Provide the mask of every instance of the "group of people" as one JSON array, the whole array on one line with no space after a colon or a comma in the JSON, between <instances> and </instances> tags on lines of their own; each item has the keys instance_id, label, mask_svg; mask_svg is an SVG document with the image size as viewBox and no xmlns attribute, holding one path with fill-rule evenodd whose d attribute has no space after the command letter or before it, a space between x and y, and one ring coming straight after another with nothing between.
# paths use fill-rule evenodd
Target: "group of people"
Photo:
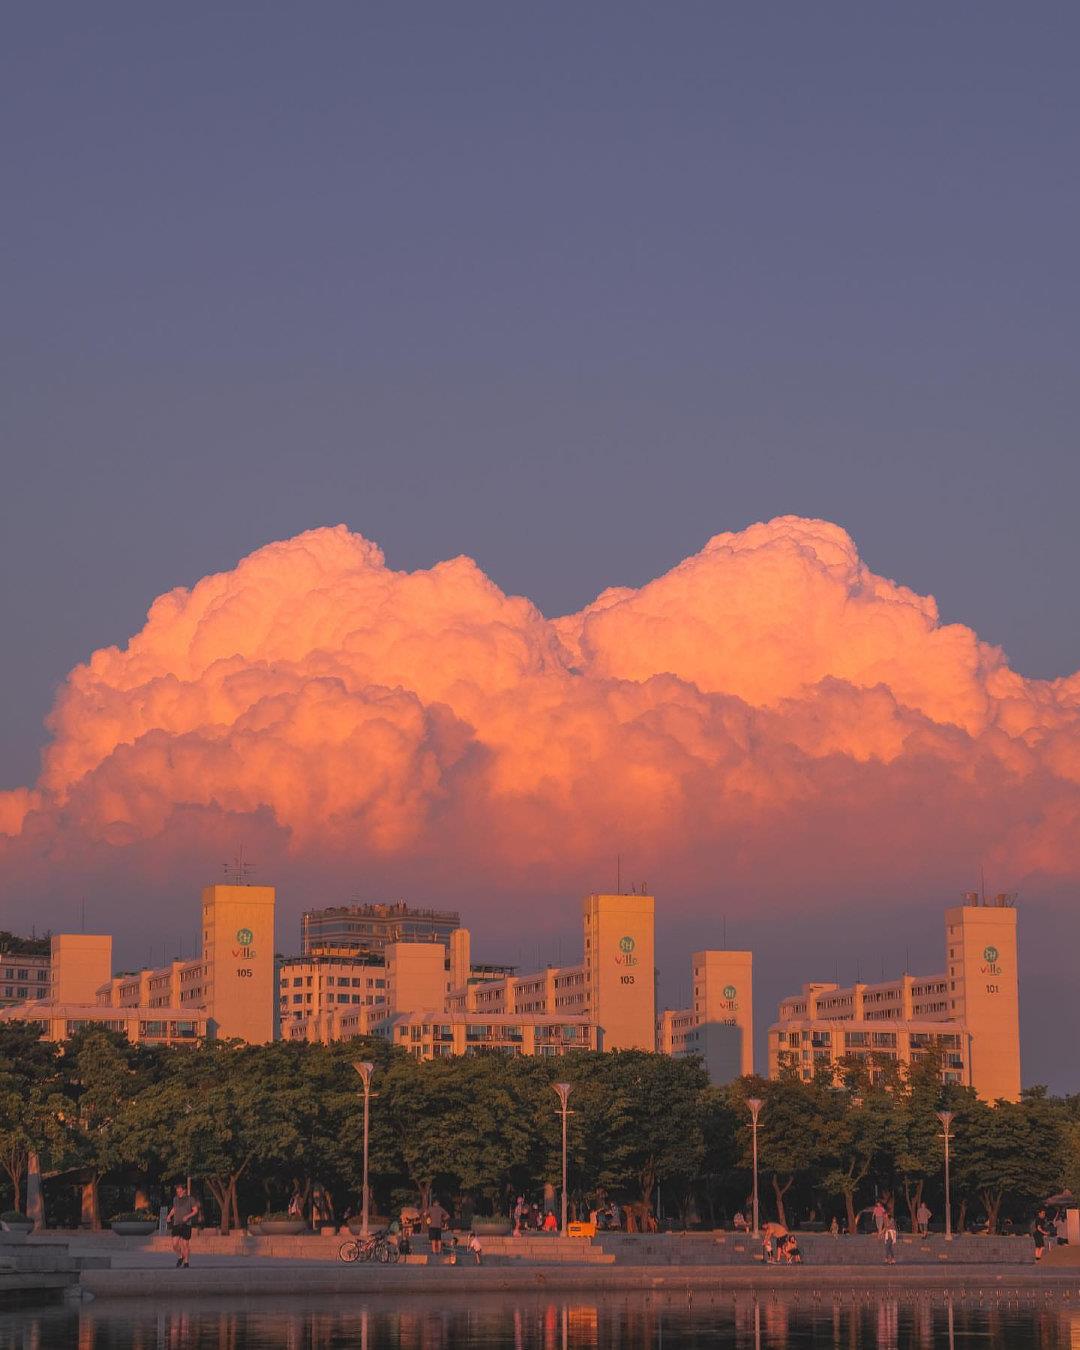
<instances>
[{"instance_id":1,"label":"group of people","mask_svg":"<svg viewBox=\"0 0 1080 1350\"><path fill-rule=\"evenodd\" d=\"M396 1241L401 1255L410 1255L412 1237L426 1230L433 1257L443 1255L445 1246L449 1264L456 1264L462 1243L457 1233L447 1230L452 1217L439 1202L437 1198L433 1197L425 1211L411 1205L403 1208L399 1219L392 1221L389 1231ZM483 1263L482 1246L477 1233L470 1231L465 1242L466 1251L472 1255L477 1266Z\"/></svg>"},{"instance_id":2,"label":"group of people","mask_svg":"<svg viewBox=\"0 0 1080 1350\"><path fill-rule=\"evenodd\" d=\"M512 1212L513 1225L512 1232L514 1236L520 1236L527 1230L553 1232L558 1231L558 1221L553 1211L549 1210L542 1216L538 1205L534 1202L528 1203L523 1196L519 1195L516 1200Z\"/></svg>"}]
</instances>

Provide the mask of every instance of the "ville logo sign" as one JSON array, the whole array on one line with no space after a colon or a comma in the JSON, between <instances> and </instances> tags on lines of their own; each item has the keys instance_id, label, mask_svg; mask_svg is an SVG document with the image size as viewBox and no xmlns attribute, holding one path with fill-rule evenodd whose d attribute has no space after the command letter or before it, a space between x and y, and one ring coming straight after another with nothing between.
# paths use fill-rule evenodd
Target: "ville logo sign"
<instances>
[{"instance_id":1,"label":"ville logo sign","mask_svg":"<svg viewBox=\"0 0 1080 1350\"><path fill-rule=\"evenodd\" d=\"M630 967L638 965L638 958L632 954L636 945L634 937L624 935L618 942L619 950L615 957L616 964Z\"/></svg>"},{"instance_id":2,"label":"ville logo sign","mask_svg":"<svg viewBox=\"0 0 1080 1350\"><path fill-rule=\"evenodd\" d=\"M239 945L232 952L233 957L251 959L256 955L253 945L254 935L252 930L247 927L240 927L236 933L236 940Z\"/></svg>"},{"instance_id":3,"label":"ville logo sign","mask_svg":"<svg viewBox=\"0 0 1080 1350\"><path fill-rule=\"evenodd\" d=\"M980 968L980 972L985 975L1001 975L1001 968L998 963L1000 952L994 945L987 945L982 952L984 963Z\"/></svg>"}]
</instances>

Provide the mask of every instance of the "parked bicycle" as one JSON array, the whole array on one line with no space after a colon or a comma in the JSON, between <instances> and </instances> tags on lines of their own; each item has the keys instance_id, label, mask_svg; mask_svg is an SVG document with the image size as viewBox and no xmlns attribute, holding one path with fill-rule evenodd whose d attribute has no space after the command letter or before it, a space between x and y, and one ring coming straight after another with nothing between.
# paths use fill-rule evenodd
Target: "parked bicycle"
<instances>
[{"instance_id":1,"label":"parked bicycle","mask_svg":"<svg viewBox=\"0 0 1080 1350\"><path fill-rule=\"evenodd\" d=\"M345 1241L339 1247L339 1259L346 1263L372 1261L384 1264L394 1264L398 1262L400 1255L397 1243L390 1238L384 1230L363 1238L356 1238Z\"/></svg>"}]
</instances>

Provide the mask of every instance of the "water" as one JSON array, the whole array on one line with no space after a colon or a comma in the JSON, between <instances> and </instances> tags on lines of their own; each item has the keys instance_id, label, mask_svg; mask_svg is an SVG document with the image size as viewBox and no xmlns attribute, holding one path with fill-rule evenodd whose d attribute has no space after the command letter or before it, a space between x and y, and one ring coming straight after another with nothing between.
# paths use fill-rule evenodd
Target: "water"
<instances>
[{"instance_id":1,"label":"water","mask_svg":"<svg viewBox=\"0 0 1080 1350\"><path fill-rule=\"evenodd\" d=\"M1080 1307L1066 1297L1028 1290L1007 1295L952 1295L938 1291L896 1296L854 1291L841 1293L807 1291L799 1296L695 1293L691 1304L685 1292L600 1298L513 1296L326 1299L322 1301L287 1299L152 1304L127 1300L68 1307L0 1312L0 1350L262 1350L448 1350L452 1347L488 1347L494 1350L677 1350L688 1347L770 1350L775 1347L898 1350L1025 1350L1029 1347L1080 1349Z\"/></svg>"}]
</instances>

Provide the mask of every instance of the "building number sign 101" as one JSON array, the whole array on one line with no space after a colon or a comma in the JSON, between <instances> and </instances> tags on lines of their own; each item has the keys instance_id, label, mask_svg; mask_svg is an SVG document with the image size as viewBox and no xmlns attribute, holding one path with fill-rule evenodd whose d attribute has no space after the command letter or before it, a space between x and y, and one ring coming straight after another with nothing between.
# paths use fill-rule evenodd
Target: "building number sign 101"
<instances>
[{"instance_id":1,"label":"building number sign 101","mask_svg":"<svg viewBox=\"0 0 1080 1350\"><path fill-rule=\"evenodd\" d=\"M236 933L236 940L238 945L232 952L234 959L252 960L256 954L253 945L254 936L252 930L247 927L240 927ZM253 977L253 969L249 966L238 966L236 970L237 978L245 979Z\"/></svg>"}]
</instances>

